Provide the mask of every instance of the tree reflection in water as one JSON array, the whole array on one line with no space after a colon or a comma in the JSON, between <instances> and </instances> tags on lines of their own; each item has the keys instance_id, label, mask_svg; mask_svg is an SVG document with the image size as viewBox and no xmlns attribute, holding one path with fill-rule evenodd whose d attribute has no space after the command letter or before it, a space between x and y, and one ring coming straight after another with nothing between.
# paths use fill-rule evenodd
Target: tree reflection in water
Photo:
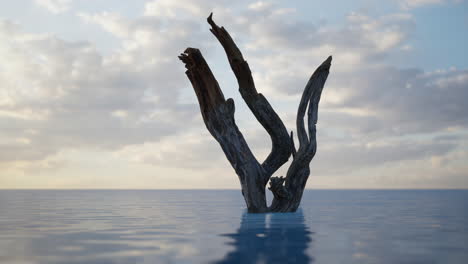
<instances>
[{"instance_id":1,"label":"tree reflection in water","mask_svg":"<svg viewBox=\"0 0 468 264\"><path fill-rule=\"evenodd\" d=\"M237 233L223 235L234 239L228 244L234 246L234 250L230 252L221 260L214 263L309 263L314 260L305 253L311 241L311 233L305 223L303 214L301 208L295 213L280 213L258 214L243 214L240 227Z\"/></svg>"}]
</instances>

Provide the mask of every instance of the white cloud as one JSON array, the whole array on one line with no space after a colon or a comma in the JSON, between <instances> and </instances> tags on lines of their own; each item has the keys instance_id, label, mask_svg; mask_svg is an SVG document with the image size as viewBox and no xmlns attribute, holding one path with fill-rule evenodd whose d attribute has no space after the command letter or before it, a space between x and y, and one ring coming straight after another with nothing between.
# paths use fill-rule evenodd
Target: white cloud
<instances>
[{"instance_id":1,"label":"white cloud","mask_svg":"<svg viewBox=\"0 0 468 264\"><path fill-rule=\"evenodd\" d=\"M55 14L57 14L65 12L70 9L71 4L73 0L35 0L35 3L40 6L45 8L49 11Z\"/></svg>"},{"instance_id":2,"label":"white cloud","mask_svg":"<svg viewBox=\"0 0 468 264\"><path fill-rule=\"evenodd\" d=\"M0 123L10 127L0 137L13 138L28 138L28 147L8 144L2 146L3 150L8 149L7 154L0 157L2 161L42 159L64 148L80 148L85 147L113 149L129 144L141 143L149 140L156 141L167 135L177 133L179 126L189 126L196 113L196 105L179 104L177 99L181 88L186 87L182 68L175 56L182 49L174 45L186 36L178 34L171 35L164 39L150 37L151 43L142 42L138 35L125 39L127 45L118 52L105 57L98 53L92 44L84 42L68 42L51 35L38 35L25 33L17 26L9 22L0 22L0 53L11 62L1 67L0 78L2 89L0 96ZM151 34L155 34L142 25L136 25L137 30L148 30ZM159 97L159 101L147 100L153 95ZM33 135L24 135L32 129L38 132ZM165 115L161 116L155 114L163 111ZM153 46L160 47L153 51Z\"/></svg>"},{"instance_id":3,"label":"white cloud","mask_svg":"<svg viewBox=\"0 0 468 264\"><path fill-rule=\"evenodd\" d=\"M268 2L260 1L259 1L248 5L248 8L256 11L260 11L267 10L271 8L272 8L273 4Z\"/></svg>"},{"instance_id":4,"label":"white cloud","mask_svg":"<svg viewBox=\"0 0 468 264\"><path fill-rule=\"evenodd\" d=\"M399 3L401 8L406 9L412 9L427 6L444 4L453 3L459 3L463 1L464 0L398 0Z\"/></svg>"},{"instance_id":5,"label":"white cloud","mask_svg":"<svg viewBox=\"0 0 468 264\"><path fill-rule=\"evenodd\" d=\"M217 1L205 0L191 1L193 0L180 0L176 1L168 0L154 0L146 3L145 6L144 15L162 18L177 19L192 19L196 17L201 18L206 18L210 12L221 14L229 10L228 6L232 6L242 4L246 1L237 1L237 3L233 3L232 1L226 0Z\"/></svg>"},{"instance_id":6,"label":"white cloud","mask_svg":"<svg viewBox=\"0 0 468 264\"><path fill-rule=\"evenodd\" d=\"M79 13L78 16L86 22L89 23L95 23L100 25L105 30L121 38L126 38L131 34L132 30L131 26L127 24L127 21L121 16L119 14L106 12L103 12L99 14L95 14Z\"/></svg>"},{"instance_id":7,"label":"white cloud","mask_svg":"<svg viewBox=\"0 0 468 264\"><path fill-rule=\"evenodd\" d=\"M329 55L334 55L333 74L354 72L359 69L371 67L382 63L382 59L389 56L393 53L401 51L413 29L414 24L413 17L406 13L398 13L375 18L358 13L351 13L346 17L347 23L344 27L328 26L320 27L312 21L304 22L294 21L284 22L289 20L289 16L278 15L273 11L259 20L253 12L246 17L247 22L244 23L243 37L249 39L245 49L246 57L253 66L258 86L271 91L282 92L281 96L299 93L303 88L310 73Z\"/></svg>"}]
</instances>

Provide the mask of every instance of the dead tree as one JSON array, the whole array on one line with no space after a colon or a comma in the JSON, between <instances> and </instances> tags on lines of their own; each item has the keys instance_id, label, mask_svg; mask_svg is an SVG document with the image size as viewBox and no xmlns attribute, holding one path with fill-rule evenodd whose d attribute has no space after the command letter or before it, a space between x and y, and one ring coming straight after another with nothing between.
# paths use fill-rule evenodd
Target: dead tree
<instances>
[{"instance_id":1,"label":"dead tree","mask_svg":"<svg viewBox=\"0 0 468 264\"><path fill-rule=\"evenodd\" d=\"M300 203L305 186L310 173L309 165L317 150L316 129L318 107L323 87L327 78L332 58L328 57L316 70L312 75L306 86L299 104L296 123L299 147L296 151L294 144L293 131L290 135L280 118L263 95L256 90L249 65L244 59L240 51L227 31L214 23L211 13L207 20L211 26L210 30L223 46L232 69L237 79L240 94L258 121L270 135L272 143L272 149L266 160L260 163L253 154L236 124L234 117L235 107L232 97L226 100L213 74L199 50L194 48L187 48L179 57L185 65L187 75L195 91L205 125L211 134L219 143L226 156L239 178L243 195L249 212L253 213L272 212L292 212L296 211ZM285 177L271 177L286 162L292 154L293 160ZM267 206L265 190L268 181L274 197L271 206ZM306 112L308 120L307 131L304 120Z\"/></svg>"}]
</instances>

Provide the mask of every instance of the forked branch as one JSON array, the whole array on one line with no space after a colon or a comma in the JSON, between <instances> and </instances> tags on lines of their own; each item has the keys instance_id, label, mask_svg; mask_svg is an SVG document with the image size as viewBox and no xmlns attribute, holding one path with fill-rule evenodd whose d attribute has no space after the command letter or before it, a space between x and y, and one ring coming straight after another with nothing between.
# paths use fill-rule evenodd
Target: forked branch
<instances>
[{"instance_id":1,"label":"forked branch","mask_svg":"<svg viewBox=\"0 0 468 264\"><path fill-rule=\"evenodd\" d=\"M318 67L311 77L303 93L298 109L298 113L296 122L299 141L299 149L295 150L293 132L288 133L282 121L264 96L256 90L250 67L228 32L222 27L217 26L211 15L206 19L211 26L211 31L224 48L231 67L236 77L241 95L251 111L270 136L272 143L272 149L265 161L261 165L256 159L238 128L235 122L234 115L235 108L234 101L230 98L226 100L212 72L198 49L188 48L178 57L184 62L187 69L186 73L196 93L205 125L213 137L217 140L226 156L239 178L244 198L249 212L294 212L299 205L306 182L310 172L309 164L315 154L317 148L316 137L316 128L318 107L323 87L329 72L331 61L331 56ZM271 177L274 172L287 162L292 153L293 160L288 170L286 177ZM270 207L266 206L265 187L269 180L274 199ZM304 119L307 109L308 126L306 131Z\"/></svg>"}]
</instances>

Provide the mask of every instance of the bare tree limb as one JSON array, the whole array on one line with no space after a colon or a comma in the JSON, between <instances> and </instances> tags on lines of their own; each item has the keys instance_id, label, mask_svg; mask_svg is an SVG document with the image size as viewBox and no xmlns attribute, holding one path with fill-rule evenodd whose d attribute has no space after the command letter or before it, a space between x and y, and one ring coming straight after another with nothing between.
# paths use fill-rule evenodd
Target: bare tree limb
<instances>
[{"instance_id":1,"label":"bare tree limb","mask_svg":"<svg viewBox=\"0 0 468 264\"><path fill-rule=\"evenodd\" d=\"M192 48L187 48L179 57L184 63L187 69L186 73L196 93L204 122L211 135L216 139L239 178L244 198L249 212L292 212L296 211L300 203L305 186L310 173L309 165L317 150L316 131L316 125L318 117L318 107L324 85L329 73L332 58L330 57L322 63L312 75L305 88L298 109L296 124L300 148L296 151L293 132L289 135L283 123L264 96L256 90L249 66L242 56L240 51L227 31L222 27L218 27L214 22L211 14L208 18L208 23L212 26L211 31L216 37L224 48L233 71L236 76L242 97L256 118L269 134L272 141L272 150L264 162L260 164L253 154L235 122L234 115L235 109L234 102L231 98L225 99L217 81L199 50ZM286 162L292 153L293 159L285 177L271 177L274 172ZM265 187L270 179L270 189L274 196L271 206L266 206ZM306 131L304 118L307 110L308 122Z\"/></svg>"},{"instance_id":2,"label":"bare tree limb","mask_svg":"<svg viewBox=\"0 0 468 264\"><path fill-rule=\"evenodd\" d=\"M216 80L201 53L198 49L191 48L187 48L179 57L184 63L187 69L186 74L191 82L197 96L205 125L213 137L217 140L230 163L238 175L242 190L249 212L264 212L267 210L265 194L265 188L263 181L265 172L251 151L236 124L234 118L235 107L232 99L225 100L222 92Z\"/></svg>"},{"instance_id":3,"label":"bare tree limb","mask_svg":"<svg viewBox=\"0 0 468 264\"><path fill-rule=\"evenodd\" d=\"M225 51L231 67L236 77L242 97L251 111L270 136L272 143L272 150L262 165L266 172L264 179L264 184L266 185L271 175L283 165L289 158L292 152L292 147L287 130L279 116L276 113L267 100L262 94L257 92L249 65L244 59L240 51L228 32L222 27L220 27L212 20L212 12L207 19L212 28L210 30L222 45Z\"/></svg>"},{"instance_id":4,"label":"bare tree limb","mask_svg":"<svg viewBox=\"0 0 468 264\"><path fill-rule=\"evenodd\" d=\"M329 73L332 58L330 55L316 70L312 75L307 84L303 93L298 109L297 119L296 122L300 144L299 148L288 170L286 177L284 181L285 185L285 190L279 187L270 190L273 192L274 196L270 210L276 212L290 212L296 210L300 203L305 186L310 173L309 165L315 154L317 149L316 132L316 125L318 118L318 107L324 85ZM308 106L308 127L309 137L307 135L304 123L304 117ZM286 198L284 197L284 193L291 194ZM274 194L277 189L282 194Z\"/></svg>"},{"instance_id":5,"label":"bare tree limb","mask_svg":"<svg viewBox=\"0 0 468 264\"><path fill-rule=\"evenodd\" d=\"M226 101L217 81L214 76L199 50L194 48L187 48L179 57L185 64L187 69L186 74L191 82L198 99L201 112L205 122L208 117L208 113L212 111L217 106Z\"/></svg>"}]
</instances>

